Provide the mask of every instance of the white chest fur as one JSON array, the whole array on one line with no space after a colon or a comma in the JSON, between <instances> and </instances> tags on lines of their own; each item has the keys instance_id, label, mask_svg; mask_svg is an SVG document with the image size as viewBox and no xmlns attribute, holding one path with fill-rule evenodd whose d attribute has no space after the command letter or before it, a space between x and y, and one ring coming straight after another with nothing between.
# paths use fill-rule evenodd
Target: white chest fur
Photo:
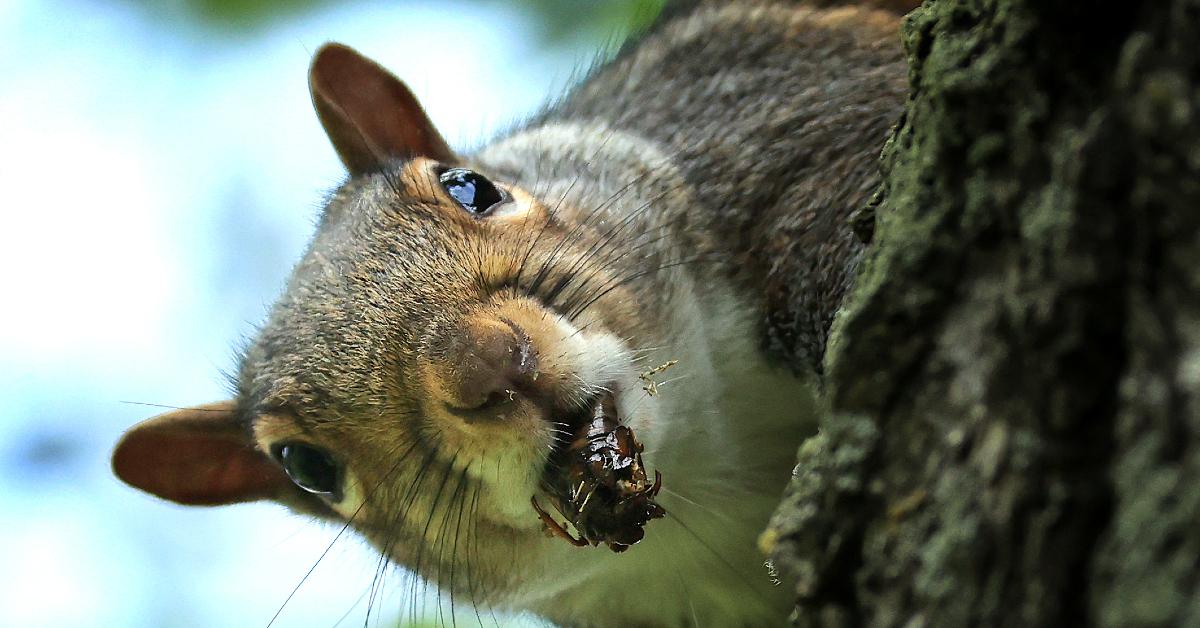
<instances>
[{"instance_id":1,"label":"white chest fur","mask_svg":"<svg viewBox=\"0 0 1200 628\"><path fill-rule=\"evenodd\" d=\"M802 437L815 430L813 389L789 373L770 367L758 349L759 330L753 309L738 299L732 286L708 279L702 285L683 267L658 284L671 291L663 345L647 352L640 363L648 369L675 359L677 364L655 376L658 393L650 395L635 378L622 386L626 419L646 445L645 463L663 474L664 487L659 499L669 516L647 524L645 540L620 555L601 547L580 549L558 542L542 560L544 573L533 575L514 603L554 618L600 618L595 625L770 625L781 621L788 609L788 592L775 586L755 543L779 498ZM569 201L581 171L585 171L592 187L587 193L605 198L630 188L628 183L652 169L658 189L683 178L653 145L600 126L561 125L527 131L486 149L479 157L487 165L514 172L529 172L529 163L538 163L539 192ZM615 202L607 207L616 221L642 205L637 202ZM654 421L640 421L638 408L652 404ZM663 228L650 217L642 229ZM665 238L662 246L669 249L677 239ZM664 197L660 203L688 202Z\"/></svg>"}]
</instances>

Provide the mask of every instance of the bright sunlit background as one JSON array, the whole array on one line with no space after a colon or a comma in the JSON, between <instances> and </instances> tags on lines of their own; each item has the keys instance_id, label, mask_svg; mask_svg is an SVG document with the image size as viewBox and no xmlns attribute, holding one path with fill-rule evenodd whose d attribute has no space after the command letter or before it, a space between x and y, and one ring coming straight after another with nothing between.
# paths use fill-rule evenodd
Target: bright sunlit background
<instances>
[{"instance_id":1,"label":"bright sunlit background","mask_svg":"<svg viewBox=\"0 0 1200 628\"><path fill-rule=\"evenodd\" d=\"M305 77L310 54L325 40L342 40L381 62L408 82L454 147L470 148L534 110L633 25L648 20L659 2L652 0L491 0L359 2L260 0L0 0L0 365L0 626L265 626L283 605L276 626L363 625L376 558L357 538L341 537L284 607L285 600L334 539L338 529L304 520L270 504L186 510L137 493L111 478L107 456L123 429L160 410L130 403L188 405L225 397L222 371L234 367L234 347L261 319L309 235L322 193L340 182L343 172L311 112ZM433 593L394 569L370 617L385 626L409 620L450 623L449 610L438 616ZM457 622L476 623L470 607L456 610ZM415 596L424 610L409 611Z\"/></svg>"}]
</instances>

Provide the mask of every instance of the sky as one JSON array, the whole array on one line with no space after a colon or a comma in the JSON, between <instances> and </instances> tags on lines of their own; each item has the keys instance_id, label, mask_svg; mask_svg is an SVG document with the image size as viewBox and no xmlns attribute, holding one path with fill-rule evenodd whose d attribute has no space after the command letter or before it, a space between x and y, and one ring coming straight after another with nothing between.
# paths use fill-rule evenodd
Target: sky
<instances>
[{"instance_id":1,"label":"sky","mask_svg":"<svg viewBox=\"0 0 1200 628\"><path fill-rule=\"evenodd\" d=\"M3 223L0 235L0 531L0 626L265 626L283 605L276 626L360 625L377 560L359 539L267 504L196 510L167 504L121 485L109 472L110 449L125 428L167 406L192 405L227 397L225 380L241 338L253 332L310 235L323 193L340 183L344 172L320 130L307 95L306 72L311 53L326 40L342 40L378 60L406 80L453 147L468 149L562 91L599 42L579 40L547 48L528 16L497 3L421 2L356 2L300 15L257 32L229 34L167 20L124 2L0 0L0 182ZM387 594L371 616L398 617L415 597L402 572L392 571ZM430 613L432 589L419 600Z\"/></svg>"}]
</instances>

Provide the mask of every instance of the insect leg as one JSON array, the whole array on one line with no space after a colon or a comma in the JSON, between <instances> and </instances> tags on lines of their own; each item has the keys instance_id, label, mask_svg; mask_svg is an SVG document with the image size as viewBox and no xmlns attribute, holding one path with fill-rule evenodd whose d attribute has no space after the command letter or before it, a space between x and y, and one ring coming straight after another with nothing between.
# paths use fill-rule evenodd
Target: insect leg
<instances>
[{"instance_id":1,"label":"insect leg","mask_svg":"<svg viewBox=\"0 0 1200 628\"><path fill-rule=\"evenodd\" d=\"M532 504L546 528L547 532L565 539L577 547L584 547L590 545L585 539L578 539L571 535L562 525L555 521L551 515L541 508L536 499L536 495L530 498Z\"/></svg>"}]
</instances>

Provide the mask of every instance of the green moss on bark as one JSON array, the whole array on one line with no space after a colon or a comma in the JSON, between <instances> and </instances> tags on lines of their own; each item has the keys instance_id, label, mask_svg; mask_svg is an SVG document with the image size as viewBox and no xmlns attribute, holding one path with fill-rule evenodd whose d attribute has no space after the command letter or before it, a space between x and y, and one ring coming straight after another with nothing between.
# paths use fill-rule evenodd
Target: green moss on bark
<instances>
[{"instance_id":1,"label":"green moss on bark","mask_svg":"<svg viewBox=\"0 0 1200 628\"><path fill-rule=\"evenodd\" d=\"M908 19L904 32L914 95L882 158L885 176L871 251L835 325L827 359L826 408L821 435L804 447L791 488L766 537L778 565L798 576L798 624L957 625L1200 624L1200 417L1193 399L1200 386L1200 74L1200 0L1134 4L980 0L933 0Z\"/></svg>"}]
</instances>

